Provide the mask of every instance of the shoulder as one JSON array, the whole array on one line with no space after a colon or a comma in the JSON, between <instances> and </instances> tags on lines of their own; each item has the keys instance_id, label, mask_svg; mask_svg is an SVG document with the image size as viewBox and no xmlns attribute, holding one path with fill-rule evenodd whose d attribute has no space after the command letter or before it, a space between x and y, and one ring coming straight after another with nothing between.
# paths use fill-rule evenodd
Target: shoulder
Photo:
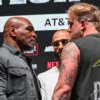
<instances>
[{"instance_id":1,"label":"shoulder","mask_svg":"<svg viewBox=\"0 0 100 100\"><path fill-rule=\"evenodd\" d=\"M0 56L3 55L9 54L10 52L7 48L3 47L0 47Z\"/></svg>"},{"instance_id":2,"label":"shoulder","mask_svg":"<svg viewBox=\"0 0 100 100\"><path fill-rule=\"evenodd\" d=\"M62 55L61 58L63 63L66 63L69 64L67 63L72 64L72 62L78 62L80 58L80 51L77 45L73 42L68 42L70 43L66 44L62 51Z\"/></svg>"},{"instance_id":3,"label":"shoulder","mask_svg":"<svg viewBox=\"0 0 100 100\"><path fill-rule=\"evenodd\" d=\"M1 58L4 62L9 59L10 59L11 55L11 53L8 49L4 47L0 47L0 60Z\"/></svg>"},{"instance_id":4,"label":"shoulder","mask_svg":"<svg viewBox=\"0 0 100 100\"><path fill-rule=\"evenodd\" d=\"M77 45L75 44L77 43L72 42L68 42L70 43L67 43L63 49L62 54L69 54L69 53L73 54L74 53L78 53L79 51L79 49ZM64 56L65 55L63 55L63 56Z\"/></svg>"},{"instance_id":5,"label":"shoulder","mask_svg":"<svg viewBox=\"0 0 100 100\"><path fill-rule=\"evenodd\" d=\"M2 47L0 47L0 59L4 59L4 60L8 58L8 56L6 56L10 53L9 52L6 48Z\"/></svg>"},{"instance_id":6,"label":"shoulder","mask_svg":"<svg viewBox=\"0 0 100 100\"><path fill-rule=\"evenodd\" d=\"M67 43L64 47L65 48L69 48L69 49L73 47L76 47L77 49L77 46L75 42L71 42Z\"/></svg>"}]
</instances>

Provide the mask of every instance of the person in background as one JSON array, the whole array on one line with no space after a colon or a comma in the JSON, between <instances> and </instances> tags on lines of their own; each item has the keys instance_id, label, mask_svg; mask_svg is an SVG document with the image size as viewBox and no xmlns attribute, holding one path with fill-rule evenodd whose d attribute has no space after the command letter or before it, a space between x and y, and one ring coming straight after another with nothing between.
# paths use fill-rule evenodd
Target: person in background
<instances>
[{"instance_id":1,"label":"person in background","mask_svg":"<svg viewBox=\"0 0 100 100\"><path fill-rule=\"evenodd\" d=\"M58 65L60 66L55 66L52 68L44 72L39 74L38 77L40 81L41 85L41 88L42 100L52 100L52 96L56 83L57 83L60 70L61 62L61 54L62 50L66 43L68 43L71 39L69 31L64 29L62 29L57 31L53 34L52 41L52 45L54 48L55 57L57 58L59 64Z\"/></svg>"},{"instance_id":2,"label":"person in background","mask_svg":"<svg viewBox=\"0 0 100 100\"><path fill-rule=\"evenodd\" d=\"M3 43L2 47L0 47L0 100L41 100L40 89L39 82L33 70L32 69L31 64L31 60L27 58L23 55L23 53L25 50L29 50L33 48L36 42L36 36L37 36L35 32L34 33L34 28L31 22L27 19L23 17L10 17L6 22L4 26L3 35L4 40Z\"/></svg>"},{"instance_id":3,"label":"person in background","mask_svg":"<svg viewBox=\"0 0 100 100\"><path fill-rule=\"evenodd\" d=\"M61 59L61 70L57 84L53 94L52 100L96 100L100 99L100 12L99 8L91 4L85 3L76 3L73 5L68 9L68 13L69 29L71 31L72 37L76 37L79 38L65 45L64 49L62 50ZM80 37L81 35L81 39Z\"/></svg>"}]
</instances>

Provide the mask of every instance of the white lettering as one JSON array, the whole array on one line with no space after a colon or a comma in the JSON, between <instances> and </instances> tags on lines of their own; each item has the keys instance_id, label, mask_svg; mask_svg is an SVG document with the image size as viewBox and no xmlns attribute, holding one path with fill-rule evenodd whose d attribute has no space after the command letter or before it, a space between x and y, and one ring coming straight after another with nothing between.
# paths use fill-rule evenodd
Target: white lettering
<instances>
[{"instance_id":1,"label":"white lettering","mask_svg":"<svg viewBox=\"0 0 100 100\"><path fill-rule=\"evenodd\" d=\"M51 0L30 0L31 3L39 3L37 4L42 3L46 3L50 1Z\"/></svg>"},{"instance_id":2,"label":"white lettering","mask_svg":"<svg viewBox=\"0 0 100 100\"><path fill-rule=\"evenodd\" d=\"M10 0L10 5L19 4L26 4L28 2L25 0Z\"/></svg>"},{"instance_id":3,"label":"white lettering","mask_svg":"<svg viewBox=\"0 0 100 100\"><path fill-rule=\"evenodd\" d=\"M94 82L94 90L92 94L91 95L92 100L100 100L100 82L98 81L99 82Z\"/></svg>"},{"instance_id":4,"label":"white lettering","mask_svg":"<svg viewBox=\"0 0 100 100\"><path fill-rule=\"evenodd\" d=\"M74 2L79 1L81 0L69 0L69 2Z\"/></svg>"},{"instance_id":5,"label":"white lettering","mask_svg":"<svg viewBox=\"0 0 100 100\"><path fill-rule=\"evenodd\" d=\"M54 0L54 2L66 2L66 0Z\"/></svg>"},{"instance_id":6,"label":"white lettering","mask_svg":"<svg viewBox=\"0 0 100 100\"><path fill-rule=\"evenodd\" d=\"M27 2L28 0L10 0L9 5L16 5L23 4L27 4ZM46 3L50 2L50 0L29 0L29 2L32 3L37 4ZM55 3L60 2L66 2L66 0L54 0L53 2ZM79 1L81 0L69 0L69 2L74 2ZM0 5L3 5L3 1L2 3L3 0L0 0ZM5 2L6 2L6 1L5 0Z\"/></svg>"},{"instance_id":7,"label":"white lettering","mask_svg":"<svg viewBox=\"0 0 100 100\"><path fill-rule=\"evenodd\" d=\"M54 50L53 46L48 46L47 48L46 46L44 52L54 52Z\"/></svg>"},{"instance_id":8,"label":"white lettering","mask_svg":"<svg viewBox=\"0 0 100 100\"><path fill-rule=\"evenodd\" d=\"M37 64L32 64L32 69L37 69L38 65L37 67Z\"/></svg>"},{"instance_id":9,"label":"white lettering","mask_svg":"<svg viewBox=\"0 0 100 100\"><path fill-rule=\"evenodd\" d=\"M2 0L0 0L0 5L2 5Z\"/></svg>"},{"instance_id":10,"label":"white lettering","mask_svg":"<svg viewBox=\"0 0 100 100\"><path fill-rule=\"evenodd\" d=\"M16 5L23 4L27 4L27 2L28 0L10 0L9 5ZM29 2L32 3L37 4L46 3L50 2L50 0L29 0ZM66 2L66 0L54 0L54 2ZM0 5L3 5L2 0L0 0Z\"/></svg>"}]
</instances>

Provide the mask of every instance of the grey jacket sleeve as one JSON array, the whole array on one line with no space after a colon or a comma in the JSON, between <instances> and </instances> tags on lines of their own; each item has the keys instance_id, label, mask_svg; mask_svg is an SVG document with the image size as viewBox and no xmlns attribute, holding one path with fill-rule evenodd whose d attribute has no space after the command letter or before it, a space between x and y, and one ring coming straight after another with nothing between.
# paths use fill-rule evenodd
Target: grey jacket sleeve
<instances>
[{"instance_id":1,"label":"grey jacket sleeve","mask_svg":"<svg viewBox=\"0 0 100 100\"><path fill-rule=\"evenodd\" d=\"M7 77L6 74L7 76L4 65L2 60L0 58L0 100L7 100L6 94L7 82Z\"/></svg>"}]
</instances>

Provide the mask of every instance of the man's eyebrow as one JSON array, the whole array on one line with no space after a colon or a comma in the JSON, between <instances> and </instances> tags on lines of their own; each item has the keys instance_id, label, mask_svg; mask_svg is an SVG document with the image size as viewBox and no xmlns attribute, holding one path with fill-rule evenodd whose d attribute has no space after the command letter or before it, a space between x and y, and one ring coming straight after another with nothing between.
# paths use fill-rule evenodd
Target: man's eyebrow
<instances>
[{"instance_id":1,"label":"man's eyebrow","mask_svg":"<svg viewBox=\"0 0 100 100\"><path fill-rule=\"evenodd\" d=\"M33 26L29 26L25 28L28 30L34 31L34 30Z\"/></svg>"}]
</instances>

